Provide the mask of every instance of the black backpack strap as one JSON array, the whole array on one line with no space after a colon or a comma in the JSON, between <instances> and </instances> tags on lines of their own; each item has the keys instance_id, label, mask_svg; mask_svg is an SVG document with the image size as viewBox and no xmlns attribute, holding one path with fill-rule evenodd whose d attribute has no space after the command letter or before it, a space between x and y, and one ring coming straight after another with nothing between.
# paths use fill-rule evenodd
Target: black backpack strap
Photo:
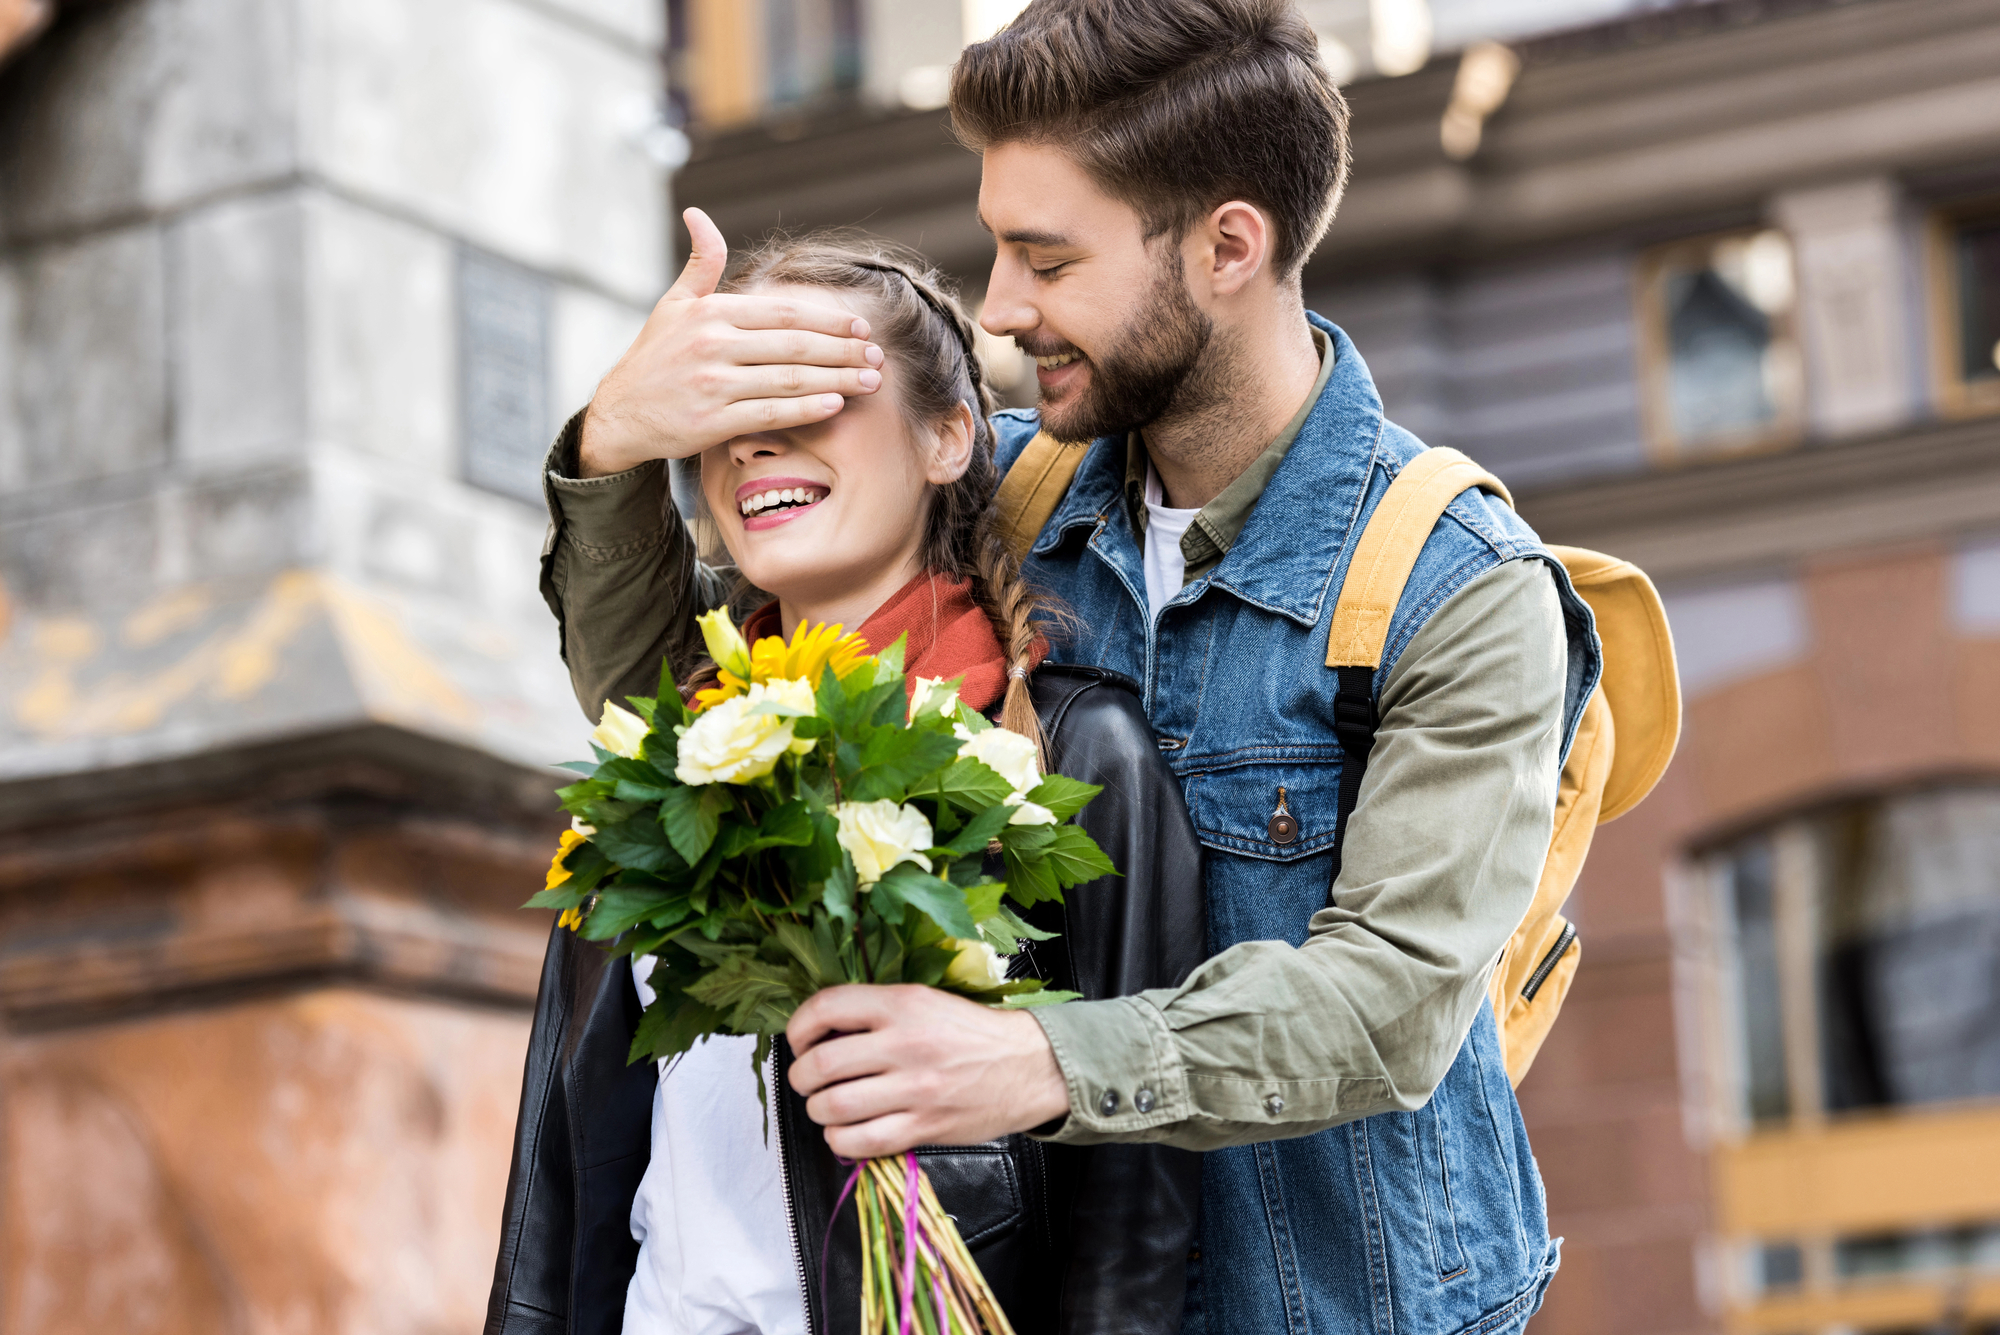
<instances>
[{"instance_id":1,"label":"black backpack strap","mask_svg":"<svg viewBox=\"0 0 2000 1335\"><path fill-rule=\"evenodd\" d=\"M1327 903L1333 904L1332 884L1339 876L1348 821L1356 806L1378 723L1373 687L1374 668L1366 666L1343 666L1336 668L1338 688L1334 703L1334 730L1344 754L1339 785Z\"/></svg>"}]
</instances>

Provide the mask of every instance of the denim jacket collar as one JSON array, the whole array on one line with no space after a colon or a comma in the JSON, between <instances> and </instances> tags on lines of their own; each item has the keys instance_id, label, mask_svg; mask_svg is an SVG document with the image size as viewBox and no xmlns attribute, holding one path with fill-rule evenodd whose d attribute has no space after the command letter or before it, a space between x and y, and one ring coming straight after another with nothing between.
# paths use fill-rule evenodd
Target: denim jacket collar
<instances>
[{"instance_id":1,"label":"denim jacket collar","mask_svg":"<svg viewBox=\"0 0 2000 1335\"><path fill-rule=\"evenodd\" d=\"M1332 574L1365 499L1384 420L1381 401L1364 362L1345 332L1313 312L1306 317L1331 340L1335 362L1327 384L1233 546L1216 567L1190 583L1174 601L1192 601L1210 586L1219 587L1252 604L1306 625L1316 625L1333 582ZM1124 437L1108 435L1093 442L1070 487L1034 550L1051 551L1077 526L1096 526L1121 504L1125 462ZM1120 534L1129 532L1128 524L1111 526Z\"/></svg>"}]
</instances>

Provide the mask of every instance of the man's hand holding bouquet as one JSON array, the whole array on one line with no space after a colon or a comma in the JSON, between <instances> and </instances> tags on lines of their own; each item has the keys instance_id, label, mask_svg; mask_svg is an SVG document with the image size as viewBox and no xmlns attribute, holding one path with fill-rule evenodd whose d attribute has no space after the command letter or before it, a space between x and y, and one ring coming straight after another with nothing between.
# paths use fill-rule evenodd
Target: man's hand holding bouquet
<instances>
[{"instance_id":1,"label":"man's hand holding bouquet","mask_svg":"<svg viewBox=\"0 0 2000 1335\"><path fill-rule=\"evenodd\" d=\"M757 1069L796 1009L817 990L849 983L919 983L989 1004L1018 1008L1070 999L1033 977L1009 978L1008 963L1024 939L1048 939L1016 913L1115 870L1092 838L1069 821L1100 789L1039 770L1035 744L960 705L954 682L923 679L906 686L901 641L876 656L838 626L799 626L789 641L773 636L749 646L722 610L699 619L719 680L686 705L665 670L657 699L631 698L634 713L609 702L592 739L598 760L570 766L584 776L559 794L574 820L531 907L560 909L563 924L621 956L652 956L655 999L645 1010L632 1044L632 1060L672 1058L711 1034L755 1036ZM999 1335L1012 1330L912 1154L858 1164L850 1180L863 1236L862 1330L934 1335Z\"/></svg>"}]
</instances>

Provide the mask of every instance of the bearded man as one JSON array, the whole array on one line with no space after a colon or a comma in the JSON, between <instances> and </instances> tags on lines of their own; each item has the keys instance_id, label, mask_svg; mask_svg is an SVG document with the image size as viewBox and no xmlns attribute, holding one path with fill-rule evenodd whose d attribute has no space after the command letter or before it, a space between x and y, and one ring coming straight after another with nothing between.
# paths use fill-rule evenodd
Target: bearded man
<instances>
[{"instance_id":1,"label":"bearded man","mask_svg":"<svg viewBox=\"0 0 2000 1335\"><path fill-rule=\"evenodd\" d=\"M1363 359L1339 327L1302 307L1300 270L1332 219L1348 167L1347 110L1290 0L1035 0L1013 24L959 59L950 104L958 135L984 159L979 211L997 246L982 321L1036 358L1041 406L995 417L1003 473L1039 431L1088 450L1067 493L1031 545L1024 569L1077 613L1081 627L1054 655L1133 677L1205 845L1209 959L1180 989L1022 1012L994 1012L927 989L840 988L812 998L791 1023L792 1078L837 1153L858 1158L1027 1131L1060 1142L1150 1141L1204 1151L1201 1244L1190 1257L1184 1327L1197 1335L1320 1331L1498 1335L1526 1327L1557 1264L1539 1177L1500 1051L1485 986L1497 956L1530 904L1549 841L1561 761L1599 667L1589 616L1549 553L1511 510L1474 490L1457 497L1430 535L1394 614L1373 686L1378 727L1343 845L1335 824L1344 760L1326 651L1330 621L1362 525L1421 443L1386 420ZM778 431L821 420L881 383L865 329L735 330L687 291L672 292L552 454L546 591L565 629L567 660L584 706L649 690L668 627L698 595L689 540L667 511L661 458L678 457L662 423L705 410ZM721 244L704 217L690 214L697 250Z\"/></svg>"}]
</instances>

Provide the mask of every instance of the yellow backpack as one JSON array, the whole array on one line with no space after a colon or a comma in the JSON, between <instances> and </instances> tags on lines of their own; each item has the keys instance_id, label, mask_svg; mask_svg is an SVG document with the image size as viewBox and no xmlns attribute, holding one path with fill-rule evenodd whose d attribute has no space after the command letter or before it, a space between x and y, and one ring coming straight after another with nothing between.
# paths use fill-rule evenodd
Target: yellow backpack
<instances>
[{"instance_id":1,"label":"yellow backpack","mask_svg":"<svg viewBox=\"0 0 2000 1335\"><path fill-rule=\"evenodd\" d=\"M1561 775L1551 843L1533 902L1500 956L1488 985L1508 1074L1519 1085L1561 1008L1581 958L1576 928L1559 913L1577 879L1597 825L1629 811L1652 789L1673 755L1680 727L1680 698L1671 638L1659 596L1644 573L1627 561L1578 548L1549 547L1593 613L1605 663L1600 683L1588 700ZM1512 506L1511 495L1497 479L1455 449L1431 448L1400 471L1359 537L1333 616L1326 665L1337 673L1336 732L1345 752L1334 848L1336 869L1348 814L1355 805L1377 721L1372 688L1393 614L1419 553L1445 509L1460 493L1476 485ZM1038 433L1003 479L995 497L1002 535L1018 555L1024 555L1066 491L1086 452Z\"/></svg>"}]
</instances>

